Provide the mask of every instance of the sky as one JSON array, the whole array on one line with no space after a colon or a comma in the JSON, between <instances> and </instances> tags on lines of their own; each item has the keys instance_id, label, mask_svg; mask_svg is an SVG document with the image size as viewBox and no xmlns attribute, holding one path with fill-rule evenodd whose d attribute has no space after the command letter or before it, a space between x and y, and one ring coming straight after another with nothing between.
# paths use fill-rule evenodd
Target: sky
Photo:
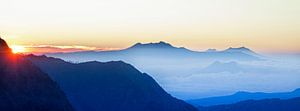
<instances>
[{"instance_id":1,"label":"sky","mask_svg":"<svg viewBox=\"0 0 300 111\"><path fill-rule=\"evenodd\" d=\"M201 51L210 48L215 48L221 50L230 47L238 47L243 46L248 47L258 52L267 53L300 53L300 0L0 0L0 36L8 41L11 46L25 46L32 51L42 50L51 52L60 51L65 48L67 51L88 50L103 50L120 49L128 47L138 42L143 42L141 43L164 41L179 47L185 47L194 50Z\"/></svg>"}]
</instances>

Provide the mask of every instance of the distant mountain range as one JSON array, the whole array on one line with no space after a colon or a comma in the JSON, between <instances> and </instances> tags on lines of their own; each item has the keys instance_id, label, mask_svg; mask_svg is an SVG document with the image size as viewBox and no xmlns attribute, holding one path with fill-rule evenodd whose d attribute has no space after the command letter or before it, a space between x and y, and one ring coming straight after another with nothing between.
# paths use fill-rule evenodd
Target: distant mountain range
<instances>
[{"instance_id":1,"label":"distant mountain range","mask_svg":"<svg viewBox=\"0 0 300 111\"><path fill-rule=\"evenodd\" d=\"M170 59L187 58L191 59L192 58L200 60L236 60L249 61L262 60L258 54L251 50L245 47L235 48L230 48L223 51L215 51L217 50L212 51L202 52L192 51L182 47L175 47L168 43L162 41L158 43L145 43L147 44L138 43L126 49L114 51L87 51L81 52L63 53L59 53L45 54L48 56L61 58L65 60L67 60L79 62L89 61L94 60L103 61L122 60L131 63L133 63L140 59L137 58L151 59L155 59L164 58Z\"/></svg>"},{"instance_id":2,"label":"distant mountain range","mask_svg":"<svg viewBox=\"0 0 300 111\"><path fill-rule=\"evenodd\" d=\"M131 50L142 49L142 50L147 49L164 49L179 50L187 51L194 52L192 51L182 47L179 48L175 47L168 43L161 41L158 43L148 43L144 44L140 43L136 43L136 44L128 48L127 49L127 50Z\"/></svg>"},{"instance_id":3,"label":"distant mountain range","mask_svg":"<svg viewBox=\"0 0 300 111\"><path fill-rule=\"evenodd\" d=\"M176 99L163 90L149 75L142 73L130 65L120 61L115 61L104 63L94 61L90 62L78 63L72 63L66 62L60 59L53 58L44 56L38 56L30 55L26 58L31 61L36 65L46 72L55 80L59 83L69 98L71 103L77 111L97 111L101 110L106 111L196 111L197 109L181 100Z\"/></svg>"},{"instance_id":4,"label":"distant mountain range","mask_svg":"<svg viewBox=\"0 0 300 111\"><path fill-rule=\"evenodd\" d=\"M209 106L227 104L231 104L236 103L241 101L250 100L258 100L275 98L284 99L289 99L297 97L300 97L300 89L297 89L291 92L273 93L266 93L258 92L254 93L248 92L238 92L232 95L226 96L215 97L199 99L189 100L187 102L194 105L195 106Z\"/></svg>"},{"instance_id":5,"label":"distant mountain range","mask_svg":"<svg viewBox=\"0 0 300 111\"><path fill-rule=\"evenodd\" d=\"M286 99L288 100L277 99L273 99L255 100L249 100L236 103L235 104L221 105L206 107L198 107L199 111L299 111L300 109L300 97L296 97L298 98Z\"/></svg>"},{"instance_id":6,"label":"distant mountain range","mask_svg":"<svg viewBox=\"0 0 300 111\"><path fill-rule=\"evenodd\" d=\"M233 52L241 53L241 52L249 55L259 57L263 57L250 49L245 47L233 48L231 47L227 49L222 52L230 52L235 53Z\"/></svg>"},{"instance_id":7,"label":"distant mountain range","mask_svg":"<svg viewBox=\"0 0 300 111\"><path fill-rule=\"evenodd\" d=\"M23 58L23 56L12 54L11 48L9 48L4 40L0 38L0 98L0 110L3 111L73 111L73 109L69 102L67 98L57 84L53 81L51 79L46 73L42 72L39 68L35 66L29 61Z\"/></svg>"},{"instance_id":8,"label":"distant mountain range","mask_svg":"<svg viewBox=\"0 0 300 111\"><path fill-rule=\"evenodd\" d=\"M75 110L80 111L165 111L231 111L300 111L300 88L291 92L279 93L264 93L258 92L254 93L246 92L238 92L232 95L192 100L187 101L188 103L171 96L149 75L141 72L131 65L121 61L112 61L115 60L121 60L128 61L139 66L149 68L159 68L162 73L165 69L169 68L181 74L180 70L186 70L190 72L209 73L218 73L222 72L237 73L241 72L262 73L268 72L273 73L271 70L238 63L237 61L261 61L263 57L256 53L245 47L236 48L232 48L222 51L211 49L205 52L198 52L189 50L185 48L178 48L164 42L143 44L138 43L126 49L117 51L106 51L96 52L92 51L86 52L64 53L49 54L49 55L62 58L73 61L73 63L60 59L46 56L24 55L18 55L12 54L11 50L7 45L5 41L0 38L0 110L7 111L71 111ZM198 66L192 63L204 62L206 60L213 62L199 71ZM190 66L197 66L197 69L191 71ZM109 62L89 61L91 60L111 61ZM276 73L281 73L280 70L272 69ZM190 77L179 76L179 78L194 78ZM176 78L171 78L176 82ZM282 71L288 73L294 72ZM170 78L170 76L166 76L165 78ZM233 62L225 62L229 60ZM83 63L74 63L79 62Z\"/></svg>"},{"instance_id":9,"label":"distant mountain range","mask_svg":"<svg viewBox=\"0 0 300 111\"><path fill-rule=\"evenodd\" d=\"M225 50L219 51L215 50L206 52L193 51L183 47L177 47L165 42L161 41L156 43L137 43L127 48L122 50L108 51L88 51L80 52L64 53L60 53L46 54L46 56L51 57L59 58L68 61L76 63L92 61L108 62L111 61L123 61L130 64L134 66L138 69L149 74L166 90L174 94L178 92L186 93L187 92L206 90L205 93L211 93L211 89L216 87L199 87L194 84L205 84L202 81L192 80L192 78L188 79L190 75L199 75L203 74L201 70L208 65L217 61L222 63L229 62L233 61L238 63L243 62L262 62L266 59L258 55L258 54L248 48L244 47L234 48L229 48ZM188 97L183 94L183 96L175 96L182 98ZM186 86L187 83L190 86ZM184 81L184 83L180 83Z\"/></svg>"}]
</instances>

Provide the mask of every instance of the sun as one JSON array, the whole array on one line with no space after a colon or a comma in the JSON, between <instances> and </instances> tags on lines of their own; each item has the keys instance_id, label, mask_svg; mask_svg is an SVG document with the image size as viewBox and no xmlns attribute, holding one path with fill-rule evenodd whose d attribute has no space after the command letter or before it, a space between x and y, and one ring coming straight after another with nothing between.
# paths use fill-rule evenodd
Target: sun
<instances>
[{"instance_id":1,"label":"sun","mask_svg":"<svg viewBox=\"0 0 300 111\"><path fill-rule=\"evenodd\" d=\"M16 45L12 45L11 48L13 53L24 53L26 50L24 46Z\"/></svg>"}]
</instances>

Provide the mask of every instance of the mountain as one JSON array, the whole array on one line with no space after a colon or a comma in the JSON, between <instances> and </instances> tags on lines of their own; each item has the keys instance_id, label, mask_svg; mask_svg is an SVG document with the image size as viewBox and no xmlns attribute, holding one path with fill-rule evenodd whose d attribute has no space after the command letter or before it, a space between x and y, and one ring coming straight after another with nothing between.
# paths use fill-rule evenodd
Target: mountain
<instances>
[{"instance_id":1,"label":"mountain","mask_svg":"<svg viewBox=\"0 0 300 111\"><path fill-rule=\"evenodd\" d=\"M245 47L242 47L234 48L231 47L221 52L234 52L243 53L254 56L260 57L261 55L258 54L250 49Z\"/></svg>"},{"instance_id":2,"label":"mountain","mask_svg":"<svg viewBox=\"0 0 300 111\"><path fill-rule=\"evenodd\" d=\"M0 52L1 56L11 55L9 54L11 54L11 50L5 41L5 39L4 41L1 37L0 40Z\"/></svg>"},{"instance_id":3,"label":"mountain","mask_svg":"<svg viewBox=\"0 0 300 111\"><path fill-rule=\"evenodd\" d=\"M179 80L180 79L188 79L187 77L190 75L198 75L201 68L206 66L210 63L217 61L224 62L230 61L243 62L260 62L264 61L261 58L254 56L241 52L220 51L204 52L193 51L182 47L178 47L166 42L160 41L162 42L150 43L137 43L125 49L120 50L108 51L87 51L83 52L63 53L58 53L46 54L46 56L51 57L59 58L64 60L78 63L79 62L98 61L102 62L117 61L123 61L130 64L134 66L138 69L149 74L167 91L173 94L173 95L177 92L185 92L190 91L213 90L215 87L199 87L194 84L195 80ZM205 81L198 81L202 84L206 84ZM182 98L184 96L176 96ZM177 82L173 80L178 80L178 82ZM190 86L186 86L187 83ZM181 83L183 81L187 82ZM207 92L210 94L212 92Z\"/></svg>"},{"instance_id":4,"label":"mountain","mask_svg":"<svg viewBox=\"0 0 300 111\"><path fill-rule=\"evenodd\" d=\"M207 107L198 107L199 111L299 111L300 109L300 97L296 97L298 98L287 99L289 100L276 99L272 99L256 100L250 100L239 102L234 104L224 105L213 106Z\"/></svg>"},{"instance_id":5,"label":"mountain","mask_svg":"<svg viewBox=\"0 0 300 111\"><path fill-rule=\"evenodd\" d=\"M38 66L44 71L50 74L50 76L60 84L62 88L66 93L70 100L76 110L81 111L97 111L101 110L106 111L196 111L197 109L181 100L176 99L163 90L154 79L145 73L142 73L132 66L121 61L115 61L103 63L94 61L90 62L78 63L72 63L66 62L60 59L53 58L44 56L38 56L30 55L26 58L31 61Z\"/></svg>"},{"instance_id":6,"label":"mountain","mask_svg":"<svg viewBox=\"0 0 300 111\"><path fill-rule=\"evenodd\" d=\"M148 44L137 43L129 48L127 49L153 49L151 48L156 49L175 49L177 48L168 43L161 41L158 43L146 43Z\"/></svg>"},{"instance_id":7,"label":"mountain","mask_svg":"<svg viewBox=\"0 0 300 111\"><path fill-rule=\"evenodd\" d=\"M23 56L19 55L12 54L11 50L3 39L0 38L0 77L1 75L0 82L0 109L3 111L73 111L72 107L69 103L66 97L57 84L48 77L48 75L40 70L39 68L35 66L29 61L24 59Z\"/></svg>"},{"instance_id":8,"label":"mountain","mask_svg":"<svg viewBox=\"0 0 300 111\"><path fill-rule=\"evenodd\" d=\"M202 52L192 51L188 49L181 47L175 47L168 43L161 41L162 42L154 43L147 43L143 44L141 43L137 43L134 45L128 48L122 50L110 51L85 51L81 52L63 53L54 53L46 54L47 56L59 58L69 61L84 62L93 60L102 61L106 61L121 60L130 63L136 63L140 64L140 60L137 60L137 58L141 58L155 60L159 59L160 62L164 62L167 60L161 61L160 58L170 60L170 59L175 60L180 60L188 58L191 59L195 60L195 59L199 60L199 62L203 60L232 60L251 61L262 60L258 57L253 55L256 54L256 53L247 48L244 47L240 48L230 48L226 50L222 51L212 51ZM144 64L148 62L143 61Z\"/></svg>"},{"instance_id":9,"label":"mountain","mask_svg":"<svg viewBox=\"0 0 300 111\"><path fill-rule=\"evenodd\" d=\"M284 99L288 99L298 97L300 97L300 89L297 89L291 92L273 93L266 93L258 92L254 93L246 92L238 92L232 95L226 96L215 97L199 99L191 100L188 101L189 103L194 105L195 106L209 106L225 104L230 104L242 101L249 100L258 100L274 98Z\"/></svg>"}]
</instances>

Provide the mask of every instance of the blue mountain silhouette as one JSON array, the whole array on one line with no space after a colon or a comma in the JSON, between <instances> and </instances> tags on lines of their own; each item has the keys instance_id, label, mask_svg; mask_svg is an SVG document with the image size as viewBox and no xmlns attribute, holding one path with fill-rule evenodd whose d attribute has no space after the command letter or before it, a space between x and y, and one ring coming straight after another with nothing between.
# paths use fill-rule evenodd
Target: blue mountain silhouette
<instances>
[{"instance_id":1,"label":"blue mountain silhouette","mask_svg":"<svg viewBox=\"0 0 300 111\"><path fill-rule=\"evenodd\" d=\"M208 106L226 104L230 104L235 103L240 101L251 100L258 100L274 98L284 99L288 99L298 97L300 97L300 89L297 89L291 92L272 93L254 92L256 93L246 92L238 92L232 95L224 96L214 97L199 99L189 100L188 102L194 105L195 106Z\"/></svg>"},{"instance_id":2,"label":"blue mountain silhouette","mask_svg":"<svg viewBox=\"0 0 300 111\"><path fill-rule=\"evenodd\" d=\"M60 58L66 60L83 62L88 61L94 60L101 61L107 61L120 60L128 62L129 63L138 62L140 61L135 60L136 58L153 59L165 58L169 59L180 60L187 58L193 58L199 60L199 61L204 60L234 60L251 61L262 60L259 56L253 55L256 54L256 53L247 48L243 47L244 48L230 48L226 50L222 51L204 52L193 51L185 48L183 47L176 47L171 45L171 44L161 41L162 42L154 43L149 43L141 44L143 43L138 43L128 48L122 50L110 51L88 51L68 53L59 53L45 54L48 56ZM144 63L145 65L145 61L143 61ZM162 62L164 61L159 61Z\"/></svg>"},{"instance_id":3,"label":"blue mountain silhouette","mask_svg":"<svg viewBox=\"0 0 300 111\"><path fill-rule=\"evenodd\" d=\"M272 99L256 100L252 100L242 101L234 104L222 105L213 106L205 107L198 107L199 111L299 111L300 109L300 97L298 97L294 98L285 100L279 99Z\"/></svg>"},{"instance_id":4,"label":"blue mountain silhouette","mask_svg":"<svg viewBox=\"0 0 300 111\"><path fill-rule=\"evenodd\" d=\"M179 100L173 97L166 92L157 84L155 80L148 75L144 73L142 73L132 66L128 64L121 61L115 61L103 63L94 61L90 62L78 63L72 63L66 62L60 59L45 57L47 56L39 56L29 55L27 58L46 72L55 80L59 83L69 98L76 110L81 111L97 111L101 110L106 111L196 111L197 109L181 100Z\"/></svg>"}]
</instances>

